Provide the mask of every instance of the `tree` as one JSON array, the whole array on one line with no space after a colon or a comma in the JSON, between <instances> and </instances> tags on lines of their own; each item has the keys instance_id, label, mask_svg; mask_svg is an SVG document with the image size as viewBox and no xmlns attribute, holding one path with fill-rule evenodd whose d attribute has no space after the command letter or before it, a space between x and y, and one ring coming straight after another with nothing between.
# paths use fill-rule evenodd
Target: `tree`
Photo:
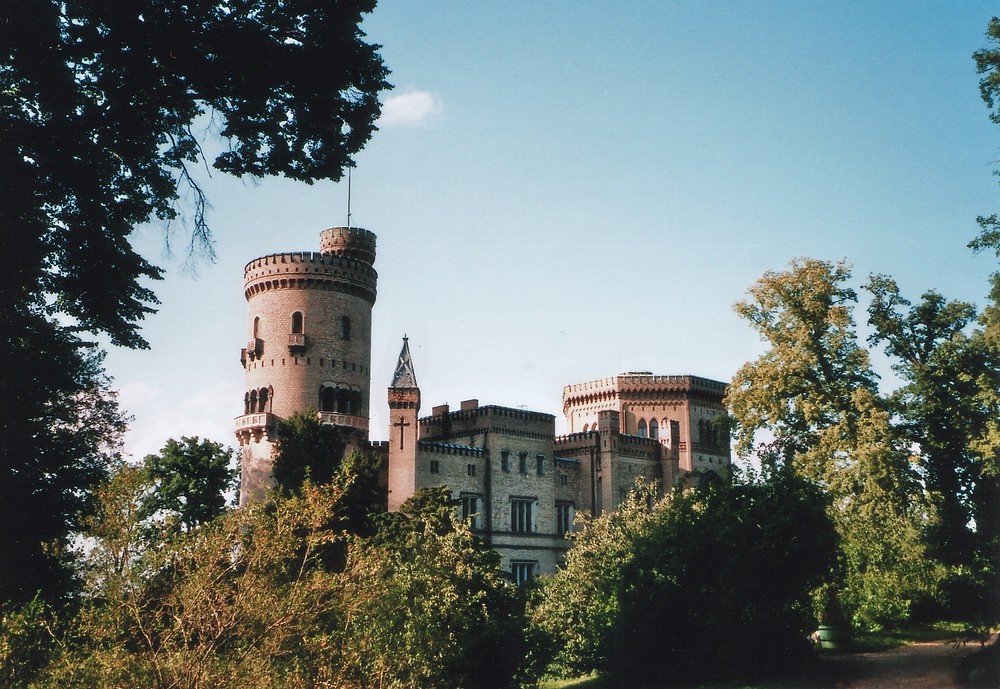
<instances>
[{"instance_id":1,"label":"tree","mask_svg":"<svg viewBox=\"0 0 1000 689\"><path fill-rule=\"evenodd\" d=\"M515 586L500 566L500 555L473 535L468 524L461 521L447 486L420 490L396 512L383 515L378 533L373 539L355 539L344 575L344 601L352 607L345 615L345 645L350 654L344 658L348 676L356 677L362 686L389 686L411 689L426 687L485 689L517 686L518 680L530 679L530 656L525 634L526 623Z\"/></svg>"},{"instance_id":2,"label":"tree","mask_svg":"<svg viewBox=\"0 0 1000 689\"><path fill-rule=\"evenodd\" d=\"M336 474L345 455L347 441L342 430L336 426L321 423L313 411L293 413L289 418L278 420L275 430L276 440L272 454L272 473L277 489L287 492L293 492L299 489L307 479L316 484L328 484Z\"/></svg>"},{"instance_id":3,"label":"tree","mask_svg":"<svg viewBox=\"0 0 1000 689\"><path fill-rule=\"evenodd\" d=\"M6 362L4 374L0 374L0 399L4 400L0 419L0 535L0 601L29 602L40 592L49 603L63 603L76 587L69 544L71 533L79 528L80 520L92 503L92 491L108 477L108 463L117 455L125 421L118 408L116 397L101 369L101 354L85 346L78 337L42 315L19 313L14 321L6 320L0 340L0 357Z\"/></svg>"},{"instance_id":4,"label":"tree","mask_svg":"<svg viewBox=\"0 0 1000 689\"><path fill-rule=\"evenodd\" d=\"M335 180L372 135L379 112L378 92L389 87L377 46L366 44L359 26L363 13L372 12L374 0L219 1L139 0L123 6L73 1L5 2L0 15L0 86L0 164L6 172L0 222L5 228L3 254L20 257L4 274L1 292L17 303L45 293L55 297L55 308L77 320L86 330L107 332L116 345L145 346L136 326L156 302L151 290L139 280L160 278L160 271L134 252L127 237L135 226L153 219L169 221L179 217L178 202L185 190L194 196L193 241L211 247L205 217L206 197L188 170L205 155L192 124L198 118L227 145L212 163L217 170L239 176L282 175L299 181Z\"/></svg>"},{"instance_id":5,"label":"tree","mask_svg":"<svg viewBox=\"0 0 1000 689\"><path fill-rule=\"evenodd\" d=\"M182 437L180 441L169 439L158 455L147 455L143 463L143 471L152 488L143 499L143 509L146 514L166 513L170 522L185 531L189 531L220 516L225 509L227 492L234 489L237 473L233 467L234 451L220 444L207 440L200 441L198 437Z\"/></svg>"},{"instance_id":6,"label":"tree","mask_svg":"<svg viewBox=\"0 0 1000 689\"><path fill-rule=\"evenodd\" d=\"M337 685L340 600L336 575L324 569L317 554L322 545L344 537L326 526L342 494L342 485L305 486L299 495L229 511L215 521L155 544L144 543L141 510L142 480L138 469L127 466L102 494L101 519L93 521L95 542L90 552L86 596L61 645L63 652L50 662L32 687L84 686L169 688L174 687L265 688Z\"/></svg>"},{"instance_id":7,"label":"tree","mask_svg":"<svg viewBox=\"0 0 1000 689\"><path fill-rule=\"evenodd\" d=\"M390 86L376 46L365 43L358 24L375 0L287 0L277 3L266 0L139 0L125 4L40 0L0 3L0 169L4 170L0 209L0 255L16 257L0 275L1 356L7 364L0 380L0 394L12 404L0 423L4 477L1 499L9 577L0 570L0 597L30 598L36 588L52 588L50 598L65 592L50 568L79 511L106 471L98 458L123 425L114 415L99 361L83 341L87 334L106 333L115 346L147 347L137 328L157 303L149 282L161 278L161 270L136 253L129 240L133 228L149 221L185 221L185 195L193 206L191 247L212 253L205 213L207 198L189 171L205 157L193 123L218 136L224 147L213 163L217 170L240 176L283 175L303 182L338 178L371 135L379 112L377 92Z\"/></svg>"},{"instance_id":8,"label":"tree","mask_svg":"<svg viewBox=\"0 0 1000 689\"><path fill-rule=\"evenodd\" d=\"M612 637L621 615L619 593L625 569L637 555L635 544L641 535L649 531L658 511L665 508L666 503L660 503L652 510L648 507L656 497L656 486L640 481L615 511L596 517L580 512L576 518L576 528L570 535L574 545L566 554L565 566L543 585L532 601L530 616L533 624L544 638L550 639L552 652L548 663L550 672L558 676L571 677L606 668L610 662Z\"/></svg>"},{"instance_id":9,"label":"tree","mask_svg":"<svg viewBox=\"0 0 1000 689\"><path fill-rule=\"evenodd\" d=\"M831 514L841 534L845 596L857 620L870 625L890 624L905 618L914 602L928 594L919 534L925 512L920 485L909 456L909 448L893 427L887 403L879 394L867 351L859 345L852 312L858 295L848 284L851 274L846 265L806 259L793 262L789 272L768 272L749 290L752 300L737 304L736 310L750 322L770 347L760 358L743 366L734 377L727 400L736 429L737 451L745 456L757 449L764 464L783 464L825 489L831 497ZM760 434L770 437L759 449L753 446Z\"/></svg>"},{"instance_id":10,"label":"tree","mask_svg":"<svg viewBox=\"0 0 1000 689\"><path fill-rule=\"evenodd\" d=\"M814 629L811 592L825 579L836 555L836 532L826 512L826 498L818 489L786 468L771 468L761 476L736 476L733 485L720 482L673 493L650 507L651 488L640 485L616 512L584 520L564 568L543 584L531 618L552 637L557 653L551 670L563 675L598 670L609 674L620 686L662 686L721 678L749 678L775 673L809 653L808 633Z\"/></svg>"}]
</instances>

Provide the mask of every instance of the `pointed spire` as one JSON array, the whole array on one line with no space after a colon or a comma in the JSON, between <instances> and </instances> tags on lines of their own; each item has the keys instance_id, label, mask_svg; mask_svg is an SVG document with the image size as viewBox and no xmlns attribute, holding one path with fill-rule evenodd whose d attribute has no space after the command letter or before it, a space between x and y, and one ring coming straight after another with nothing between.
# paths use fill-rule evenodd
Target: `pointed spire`
<instances>
[{"instance_id":1,"label":"pointed spire","mask_svg":"<svg viewBox=\"0 0 1000 689\"><path fill-rule=\"evenodd\" d=\"M408 339L404 334L402 347L390 387L397 388L418 388L413 365L408 344Z\"/></svg>"}]
</instances>

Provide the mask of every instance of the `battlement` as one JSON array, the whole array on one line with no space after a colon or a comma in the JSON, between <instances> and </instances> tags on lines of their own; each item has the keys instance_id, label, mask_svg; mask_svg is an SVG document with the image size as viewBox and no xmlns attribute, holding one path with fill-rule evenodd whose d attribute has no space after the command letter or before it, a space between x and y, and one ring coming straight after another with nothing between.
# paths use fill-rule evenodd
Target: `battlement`
<instances>
[{"instance_id":1,"label":"battlement","mask_svg":"<svg viewBox=\"0 0 1000 689\"><path fill-rule=\"evenodd\" d=\"M322 231L320 235L320 250L321 254L343 256L355 259L370 265L374 263L376 252L376 235L368 230L352 227L333 227Z\"/></svg>"},{"instance_id":2,"label":"battlement","mask_svg":"<svg viewBox=\"0 0 1000 689\"><path fill-rule=\"evenodd\" d=\"M244 270L245 282L245 296L248 300L258 292L277 289L330 289L355 294L374 304L377 291L377 272L370 264L350 256L303 251L267 255L247 263Z\"/></svg>"},{"instance_id":3,"label":"battlement","mask_svg":"<svg viewBox=\"0 0 1000 689\"><path fill-rule=\"evenodd\" d=\"M727 383L690 375L656 375L646 372L629 372L616 376L565 386L563 393L564 409L573 404L585 403L609 398L638 399L664 397L696 397L721 402L726 393Z\"/></svg>"}]
</instances>

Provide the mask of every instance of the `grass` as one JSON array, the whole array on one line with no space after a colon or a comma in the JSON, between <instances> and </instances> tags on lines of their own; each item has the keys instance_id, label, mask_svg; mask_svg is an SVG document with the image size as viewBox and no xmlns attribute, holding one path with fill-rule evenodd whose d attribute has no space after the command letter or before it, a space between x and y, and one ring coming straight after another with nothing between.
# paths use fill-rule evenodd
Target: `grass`
<instances>
[{"instance_id":1,"label":"grass","mask_svg":"<svg viewBox=\"0 0 1000 689\"><path fill-rule=\"evenodd\" d=\"M932 624L918 625L902 629L865 632L856 632L852 641L851 651L856 652L876 652L888 650L909 644L945 640L961 640L967 637L968 631L966 627L959 623L939 622Z\"/></svg>"}]
</instances>

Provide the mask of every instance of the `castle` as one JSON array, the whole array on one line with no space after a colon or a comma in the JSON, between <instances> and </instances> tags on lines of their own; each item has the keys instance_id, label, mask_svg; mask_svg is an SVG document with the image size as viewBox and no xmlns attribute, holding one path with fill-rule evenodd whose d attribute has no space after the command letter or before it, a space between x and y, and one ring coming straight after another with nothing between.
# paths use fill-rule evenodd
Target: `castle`
<instances>
[{"instance_id":1,"label":"castle","mask_svg":"<svg viewBox=\"0 0 1000 689\"><path fill-rule=\"evenodd\" d=\"M694 376L665 376L634 372L564 387L562 401L569 434L556 437L554 415L463 400L456 411L443 404L421 418L421 393L407 339L403 342L387 397L390 418L387 443L369 443L371 313L376 297L375 234L359 228L337 226L321 232L320 251L274 254L253 260L245 267L245 294L249 306L247 347L240 352L247 380L243 414L235 419L241 454L240 504L257 499L269 485L274 423L295 412L316 409L321 421L345 429L351 443L382 453L386 472L387 508L394 511L420 488L448 485L464 518L500 554L516 582L557 568L570 544L566 538L578 509L597 514L615 509L640 477L655 481L661 492L679 483L726 472L731 462L723 401L726 384Z\"/></svg>"}]
</instances>

